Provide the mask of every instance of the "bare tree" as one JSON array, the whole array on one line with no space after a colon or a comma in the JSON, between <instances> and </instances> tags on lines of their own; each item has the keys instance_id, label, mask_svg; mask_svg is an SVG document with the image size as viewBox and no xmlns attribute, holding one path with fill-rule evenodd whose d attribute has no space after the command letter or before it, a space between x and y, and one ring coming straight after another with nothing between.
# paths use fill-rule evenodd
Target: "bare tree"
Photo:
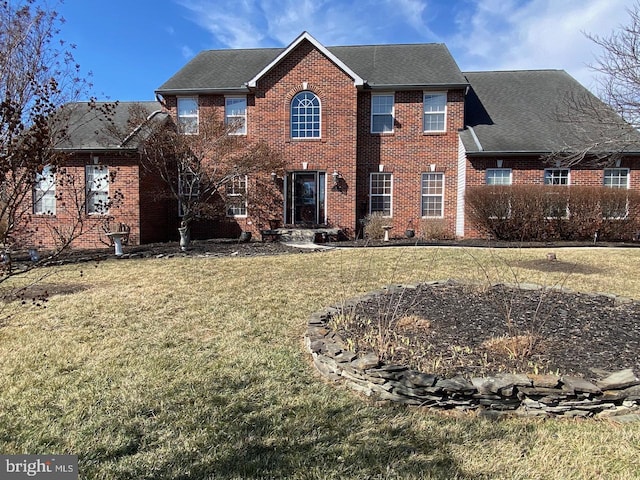
<instances>
[{"instance_id":1,"label":"bare tree","mask_svg":"<svg viewBox=\"0 0 640 480\"><path fill-rule=\"evenodd\" d=\"M64 112L65 103L86 93L91 85L82 77L72 54L72 48L59 39L59 29L63 21L55 10L44 7L32 0L0 0L0 239L1 257L0 282L37 266L35 262L18 271L12 267L10 260L12 252L25 247L30 234L30 220L35 204L43 209L44 187L55 183L56 171L62 179L66 155L57 147L67 135L67 117ZM73 227L67 236L61 237L52 256L56 256L69 245L82 229Z\"/></svg>"},{"instance_id":2,"label":"bare tree","mask_svg":"<svg viewBox=\"0 0 640 480\"><path fill-rule=\"evenodd\" d=\"M569 94L557 111L558 121L572 124L573 133L565 138L565 146L547 157L547 160L553 160L570 167L575 165L600 167L612 165L627 155L640 153L640 136L637 131L640 126L640 3L636 2L631 8L627 9L629 22L607 36L585 34L601 51L590 68L601 75L597 76L599 98L589 92Z\"/></svg>"},{"instance_id":3,"label":"bare tree","mask_svg":"<svg viewBox=\"0 0 640 480\"><path fill-rule=\"evenodd\" d=\"M282 177L285 165L282 157L264 142L249 143L245 136L236 135L237 125L224 123L213 110L200 111L197 133L193 134L183 133L168 115L162 120L155 118L153 122L146 122L140 146L141 164L146 170L162 179L168 196L179 203L181 246L188 247L190 227L195 218L213 219L224 215L228 209L241 208L258 211L264 202L270 202L276 192L272 174ZM139 116L132 114L133 120L139 124ZM248 193L252 186L254 194Z\"/></svg>"}]
</instances>

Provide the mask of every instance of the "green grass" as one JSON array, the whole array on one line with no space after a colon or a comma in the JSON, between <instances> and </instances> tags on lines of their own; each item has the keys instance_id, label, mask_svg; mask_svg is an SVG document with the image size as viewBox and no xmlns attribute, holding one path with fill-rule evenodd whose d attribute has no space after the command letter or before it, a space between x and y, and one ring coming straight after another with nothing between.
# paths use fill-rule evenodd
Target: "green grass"
<instances>
[{"instance_id":1,"label":"green grass","mask_svg":"<svg viewBox=\"0 0 640 480\"><path fill-rule=\"evenodd\" d=\"M640 298L640 249L556 249L560 261L580 272L569 275L518 267L545 256L546 250L477 250L420 248L350 250L263 258L161 259L115 261L65 268L46 282L85 285L85 291L51 297L45 309L11 303L4 312L12 314L0 330L0 450L4 453L63 453L79 455L81 479L201 479L280 478L303 479L600 479L633 479L640 474L640 424L620 425L604 421L553 421L514 419L494 423L471 415L458 415L380 404L324 381L315 372L301 340L310 313L389 283L449 278L538 282L548 285L562 283L579 291L600 291Z\"/></svg>"}]
</instances>

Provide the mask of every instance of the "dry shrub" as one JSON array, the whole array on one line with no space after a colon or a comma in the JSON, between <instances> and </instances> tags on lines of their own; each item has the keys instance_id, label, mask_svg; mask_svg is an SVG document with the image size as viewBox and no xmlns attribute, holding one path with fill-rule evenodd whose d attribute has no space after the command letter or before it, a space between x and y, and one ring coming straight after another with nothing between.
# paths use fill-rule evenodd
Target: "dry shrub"
<instances>
[{"instance_id":1,"label":"dry shrub","mask_svg":"<svg viewBox=\"0 0 640 480\"><path fill-rule=\"evenodd\" d=\"M425 330L430 329L431 325L430 321L419 316L415 315L410 315L399 318L396 323L396 328L399 330L412 330L416 329Z\"/></svg>"},{"instance_id":2,"label":"dry shrub","mask_svg":"<svg viewBox=\"0 0 640 480\"><path fill-rule=\"evenodd\" d=\"M443 219L438 219L424 218L420 220L419 227L421 237L428 240L450 240L456 238L447 227L447 222Z\"/></svg>"},{"instance_id":3,"label":"dry shrub","mask_svg":"<svg viewBox=\"0 0 640 480\"><path fill-rule=\"evenodd\" d=\"M483 342L482 347L497 354L507 356L514 359L526 359L537 353L540 348L540 340L537 336L527 332L521 335L507 335L499 337L493 337Z\"/></svg>"},{"instance_id":4,"label":"dry shrub","mask_svg":"<svg viewBox=\"0 0 640 480\"><path fill-rule=\"evenodd\" d=\"M392 220L391 218L383 216L383 214L379 212L375 212L366 216L364 220L364 232L365 238L372 240L380 240L384 238L384 231L383 227L391 224Z\"/></svg>"}]
</instances>

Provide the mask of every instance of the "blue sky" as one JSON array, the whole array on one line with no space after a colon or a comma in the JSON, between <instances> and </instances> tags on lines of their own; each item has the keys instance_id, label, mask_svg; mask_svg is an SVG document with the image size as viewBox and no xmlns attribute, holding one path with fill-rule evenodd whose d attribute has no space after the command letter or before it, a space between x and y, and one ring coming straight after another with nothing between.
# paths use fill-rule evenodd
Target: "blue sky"
<instances>
[{"instance_id":1,"label":"blue sky","mask_svg":"<svg viewBox=\"0 0 640 480\"><path fill-rule=\"evenodd\" d=\"M65 19L60 37L77 46L73 54L84 72L91 72L95 95L102 100L152 100L156 89L201 50L233 48L285 47L305 29L325 46L397 43L445 43L463 71L544 68L564 69L589 88L595 90L594 74L587 66L599 52L584 33L607 35L628 19L626 9L633 5L633 0L294 0L66 0L57 9Z\"/></svg>"}]
</instances>

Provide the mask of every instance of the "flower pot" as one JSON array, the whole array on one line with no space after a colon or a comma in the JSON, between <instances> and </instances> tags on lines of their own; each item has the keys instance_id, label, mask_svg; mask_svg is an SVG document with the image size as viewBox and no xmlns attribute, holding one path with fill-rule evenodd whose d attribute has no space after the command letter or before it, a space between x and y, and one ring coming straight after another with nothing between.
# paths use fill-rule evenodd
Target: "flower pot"
<instances>
[{"instance_id":1,"label":"flower pot","mask_svg":"<svg viewBox=\"0 0 640 480\"><path fill-rule=\"evenodd\" d=\"M408 238L413 238L415 235L415 231L412 229L407 229L405 232L405 236Z\"/></svg>"},{"instance_id":2,"label":"flower pot","mask_svg":"<svg viewBox=\"0 0 640 480\"><path fill-rule=\"evenodd\" d=\"M244 232L241 232L239 239L240 242L246 243L250 241L252 237L252 232L246 231L242 231Z\"/></svg>"}]
</instances>

